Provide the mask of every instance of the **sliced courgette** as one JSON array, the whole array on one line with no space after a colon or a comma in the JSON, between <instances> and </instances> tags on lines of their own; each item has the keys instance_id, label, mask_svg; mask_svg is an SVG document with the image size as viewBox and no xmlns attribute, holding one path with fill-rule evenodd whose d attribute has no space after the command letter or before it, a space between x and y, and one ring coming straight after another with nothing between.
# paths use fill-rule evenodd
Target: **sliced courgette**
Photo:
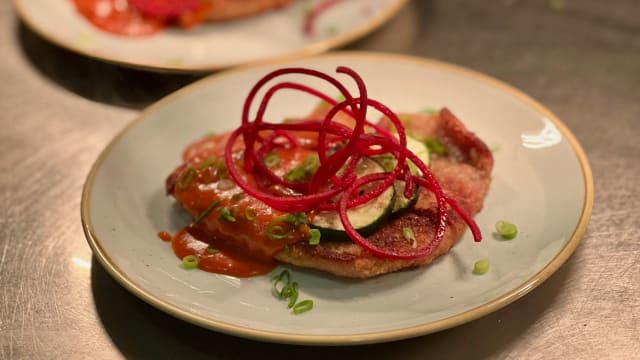
<instances>
[{"instance_id":1,"label":"sliced courgette","mask_svg":"<svg viewBox=\"0 0 640 360\"><path fill-rule=\"evenodd\" d=\"M396 194L392 211L393 214L413 206L416 202L418 197L418 187L416 186L412 197L408 198L404 197L405 189L405 181L398 180L394 182L395 193ZM407 136L407 149L414 153L418 158L424 162L426 166L429 166L429 151L426 145L422 142L410 136ZM395 157L389 154L385 154L374 157L375 160L381 164L386 171L392 171L396 164ZM420 171L413 162L409 161L409 167L412 175L419 175Z\"/></svg>"},{"instance_id":2,"label":"sliced courgette","mask_svg":"<svg viewBox=\"0 0 640 360\"><path fill-rule=\"evenodd\" d=\"M418 196L418 186L414 186L413 195L409 198L405 198L405 182L397 179L394 183L395 193L395 197L392 212L394 214L398 212L406 209L412 206L417 202Z\"/></svg>"},{"instance_id":3,"label":"sliced courgette","mask_svg":"<svg viewBox=\"0 0 640 360\"><path fill-rule=\"evenodd\" d=\"M373 232L390 214L393 208L395 193L394 186L390 186L377 197L366 203L357 207L348 210L347 214L351 223L358 232L364 236ZM310 224L321 231L323 237L338 239L348 238L339 216L337 212L332 211L330 212L318 212L311 217ZM355 173L359 177L369 174L383 172L384 170L382 166L376 162L365 157L358 165ZM378 186L374 182L371 187ZM368 191L365 187L362 191Z\"/></svg>"}]
</instances>

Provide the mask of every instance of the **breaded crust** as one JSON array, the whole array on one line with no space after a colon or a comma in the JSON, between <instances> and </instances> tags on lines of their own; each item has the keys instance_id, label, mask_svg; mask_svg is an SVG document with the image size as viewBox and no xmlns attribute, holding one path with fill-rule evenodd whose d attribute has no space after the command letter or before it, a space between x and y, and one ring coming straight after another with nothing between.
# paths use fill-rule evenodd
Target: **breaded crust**
<instances>
[{"instance_id":1,"label":"breaded crust","mask_svg":"<svg viewBox=\"0 0 640 360\"><path fill-rule=\"evenodd\" d=\"M287 6L292 0L211 0L212 6L212 10L208 17L208 21L224 21L233 20L259 14L266 11Z\"/></svg>"},{"instance_id":2,"label":"breaded crust","mask_svg":"<svg viewBox=\"0 0 640 360\"><path fill-rule=\"evenodd\" d=\"M449 110L444 109L437 115L413 114L406 125L409 132L415 137L430 137L439 139L447 148L447 154L443 156L432 156L431 169L446 194L457 201L464 209L472 215L480 211L490 183L493 158L485 143L468 130ZM446 232L443 240L432 253L422 258L411 260L386 259L374 256L353 242L323 239L319 245L310 245L306 242L300 242L289 246L288 251L281 251L275 257L280 261L296 265L328 272L340 276L355 278L367 278L408 268L428 265L436 258L447 253L466 230L466 223L456 214L449 209ZM386 223L367 239L379 247L392 248L399 252L410 252L413 245L402 236L402 228L411 227L415 235L418 249L425 246L433 240L437 219L437 210L434 195L421 188L418 200L415 206Z\"/></svg>"}]
</instances>

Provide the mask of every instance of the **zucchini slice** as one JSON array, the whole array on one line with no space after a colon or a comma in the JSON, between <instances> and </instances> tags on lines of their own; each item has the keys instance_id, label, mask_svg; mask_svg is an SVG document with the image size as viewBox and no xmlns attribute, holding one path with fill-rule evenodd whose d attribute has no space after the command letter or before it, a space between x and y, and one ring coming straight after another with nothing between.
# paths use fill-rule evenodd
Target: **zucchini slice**
<instances>
[{"instance_id":1,"label":"zucchini slice","mask_svg":"<svg viewBox=\"0 0 640 360\"><path fill-rule=\"evenodd\" d=\"M418 196L418 187L416 186L412 197L407 199L404 195L405 189L405 181L398 180L394 182L395 193L396 194L392 211L393 214L406 209L412 206L416 203ZM428 166L430 162L429 151L425 143L407 135L407 149L414 153L414 154ZM374 159L380 163L386 171L392 171L396 165L395 158L391 155L388 154L375 157ZM419 169L409 160L409 167L412 174L415 175L419 175Z\"/></svg>"},{"instance_id":2,"label":"zucchini slice","mask_svg":"<svg viewBox=\"0 0 640 360\"><path fill-rule=\"evenodd\" d=\"M390 214L393 208L395 193L394 186L390 186L376 198L360 206L352 208L347 211L350 221L358 232L364 236L373 232ZM310 224L321 231L323 236L336 239L346 239L347 236L338 213L334 211L328 212L318 212L311 217ZM376 162L365 157L358 165L356 173L359 177L370 174L384 171L383 167ZM376 186L375 183L369 186Z\"/></svg>"},{"instance_id":3,"label":"zucchini slice","mask_svg":"<svg viewBox=\"0 0 640 360\"><path fill-rule=\"evenodd\" d=\"M414 153L428 168L430 165L430 157L429 150L425 143L412 137L407 136L407 149ZM418 167L412 163L414 162L409 161L409 165L412 175L418 175L419 173Z\"/></svg>"},{"instance_id":4,"label":"zucchini slice","mask_svg":"<svg viewBox=\"0 0 640 360\"><path fill-rule=\"evenodd\" d=\"M404 197L405 189L405 181L396 180L394 183L395 193L396 193L393 206L392 213L394 214L398 212L406 209L412 206L417 202L419 190L418 186L414 187L413 195L409 198Z\"/></svg>"}]
</instances>

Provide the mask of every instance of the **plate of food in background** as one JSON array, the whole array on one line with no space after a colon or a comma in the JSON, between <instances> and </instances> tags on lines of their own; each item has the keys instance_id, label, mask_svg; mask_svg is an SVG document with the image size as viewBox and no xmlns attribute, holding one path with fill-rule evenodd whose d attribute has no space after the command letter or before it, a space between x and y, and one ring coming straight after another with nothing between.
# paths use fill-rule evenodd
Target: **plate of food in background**
<instances>
[{"instance_id":1,"label":"plate of food in background","mask_svg":"<svg viewBox=\"0 0 640 360\"><path fill-rule=\"evenodd\" d=\"M388 54L346 52L231 70L199 81L153 104L117 135L97 159L85 183L81 206L83 229L96 258L119 283L149 304L186 321L231 335L274 342L322 345L343 345L383 342L418 336L459 325L498 310L527 294L554 273L575 250L587 225L593 203L593 180L586 157L571 132L553 113L520 91L493 78L460 67L431 60Z\"/></svg>"},{"instance_id":2,"label":"plate of food in background","mask_svg":"<svg viewBox=\"0 0 640 360\"><path fill-rule=\"evenodd\" d=\"M121 65L162 72L209 72L243 64L313 55L344 45L369 33L389 20L406 4L406 0L173 0L44 0L40 1L14 0L15 7L22 20L34 31L44 38L62 47L87 56Z\"/></svg>"}]
</instances>

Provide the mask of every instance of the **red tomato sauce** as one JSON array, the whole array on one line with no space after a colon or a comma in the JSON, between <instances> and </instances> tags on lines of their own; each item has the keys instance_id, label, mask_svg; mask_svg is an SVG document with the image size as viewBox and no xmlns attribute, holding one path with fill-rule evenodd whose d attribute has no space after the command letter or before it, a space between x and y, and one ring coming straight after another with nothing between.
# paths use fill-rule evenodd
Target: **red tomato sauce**
<instances>
[{"instance_id":1,"label":"red tomato sauce","mask_svg":"<svg viewBox=\"0 0 640 360\"><path fill-rule=\"evenodd\" d=\"M249 252L223 237L210 234L194 226L188 226L176 233L171 240L173 250L177 257L182 258L188 255L195 255L199 257L198 268L205 271L240 277L247 277L265 274L270 272L278 265L274 259L267 257L261 257Z\"/></svg>"},{"instance_id":2,"label":"red tomato sauce","mask_svg":"<svg viewBox=\"0 0 640 360\"><path fill-rule=\"evenodd\" d=\"M307 224L299 224L295 225L278 221L287 214L273 209L264 203L243 193L240 188L229 179L224 164L224 151L229 134L221 134L207 137L190 145L183 154L186 163L176 170L177 180L170 191L184 209L190 213L196 223L188 226L176 234L171 240L174 252L178 258L182 258L187 255L196 255L200 258L199 269L207 271L242 277L253 276L270 272L277 265L273 257L289 244L308 239L310 229ZM301 163L312 151L301 148L292 149L278 148L273 151L280 159L279 164L272 169L279 177ZM253 175L242 170L242 161L239 157L236 161L238 169L248 183L255 185L258 180ZM268 235L269 229L275 222L286 235L278 239ZM226 220L222 215L222 208L233 215L233 221ZM244 145L240 142L234 145L234 153L240 154ZM206 251L208 246L219 251L213 254ZM277 193L279 189L269 188L272 192ZM186 178L190 179L188 183L181 183Z\"/></svg>"},{"instance_id":3,"label":"red tomato sauce","mask_svg":"<svg viewBox=\"0 0 640 360\"><path fill-rule=\"evenodd\" d=\"M165 26L165 20L144 16L141 14L126 1L118 0L73 0L78 12L87 19L90 23L104 31L115 34L135 37L152 35L162 30Z\"/></svg>"},{"instance_id":4,"label":"red tomato sauce","mask_svg":"<svg viewBox=\"0 0 640 360\"><path fill-rule=\"evenodd\" d=\"M169 25L177 25L184 29L190 28L198 25L206 20L213 7L212 3L208 2L201 2L197 7L184 9L178 8L180 12L174 16L169 17L155 16L146 12L142 12L130 4L128 0L72 0L78 12L97 28L107 32L119 35L135 37L139 37L152 35L160 31Z\"/></svg>"},{"instance_id":5,"label":"red tomato sauce","mask_svg":"<svg viewBox=\"0 0 640 360\"><path fill-rule=\"evenodd\" d=\"M157 235L161 240L166 241L168 242L172 240L172 235L169 233L165 231L160 231Z\"/></svg>"}]
</instances>

